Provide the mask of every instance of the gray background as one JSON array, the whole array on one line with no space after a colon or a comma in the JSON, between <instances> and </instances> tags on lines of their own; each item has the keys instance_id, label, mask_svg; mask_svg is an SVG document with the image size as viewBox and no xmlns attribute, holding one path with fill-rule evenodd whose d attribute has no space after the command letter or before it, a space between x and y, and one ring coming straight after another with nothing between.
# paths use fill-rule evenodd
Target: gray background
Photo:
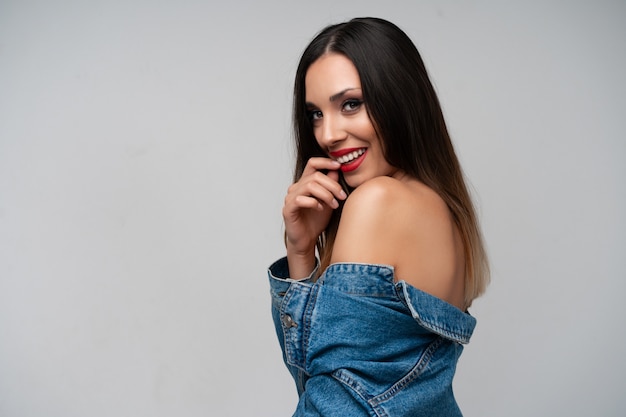
<instances>
[{"instance_id":1,"label":"gray background","mask_svg":"<svg viewBox=\"0 0 626 417\"><path fill-rule=\"evenodd\" d=\"M390 19L410 34L423 55L438 90L457 149L476 196L492 263L493 282L486 296L476 302L471 312L479 319L478 328L459 365L455 389L466 416L623 416L626 412L624 342L626 246L625 139L626 2L620 1L436 1L232 1L0 1L0 417L150 416L288 416L293 410L297 396L282 362L270 318L266 267L283 253L280 207L291 176L290 107L292 79L299 55L313 34L327 24L367 14Z\"/></svg>"}]
</instances>

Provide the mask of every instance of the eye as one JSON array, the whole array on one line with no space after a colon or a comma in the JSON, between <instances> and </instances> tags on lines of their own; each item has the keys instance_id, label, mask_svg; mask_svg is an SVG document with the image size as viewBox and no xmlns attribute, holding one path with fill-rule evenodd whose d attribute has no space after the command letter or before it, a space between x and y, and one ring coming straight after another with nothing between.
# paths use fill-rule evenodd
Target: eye
<instances>
[{"instance_id":1,"label":"eye","mask_svg":"<svg viewBox=\"0 0 626 417\"><path fill-rule=\"evenodd\" d=\"M319 110L309 110L308 112L308 116L311 121L315 121L321 119L322 117L323 116L321 111Z\"/></svg>"},{"instance_id":2,"label":"eye","mask_svg":"<svg viewBox=\"0 0 626 417\"><path fill-rule=\"evenodd\" d=\"M351 112L355 111L359 109L363 103L363 100L351 99L350 100L346 100L343 104L343 111Z\"/></svg>"}]
</instances>

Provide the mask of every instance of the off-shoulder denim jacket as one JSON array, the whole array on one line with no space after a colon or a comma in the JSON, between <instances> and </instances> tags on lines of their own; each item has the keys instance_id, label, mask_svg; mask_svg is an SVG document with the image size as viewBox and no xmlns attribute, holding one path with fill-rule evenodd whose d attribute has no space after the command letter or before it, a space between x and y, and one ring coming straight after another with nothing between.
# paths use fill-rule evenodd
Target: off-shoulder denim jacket
<instances>
[{"instance_id":1,"label":"off-shoulder denim jacket","mask_svg":"<svg viewBox=\"0 0 626 417\"><path fill-rule=\"evenodd\" d=\"M395 283L392 266L349 263L332 264L315 282L310 278L297 281L289 278L287 259L283 258L271 265L268 272L272 299L272 315L285 362L296 383L299 399L294 416L352 417L361 416L396 417L405 416L452 417L461 415L452 391L452 381L463 344L468 343L476 322L474 318L453 306L402 281Z\"/></svg>"}]
</instances>

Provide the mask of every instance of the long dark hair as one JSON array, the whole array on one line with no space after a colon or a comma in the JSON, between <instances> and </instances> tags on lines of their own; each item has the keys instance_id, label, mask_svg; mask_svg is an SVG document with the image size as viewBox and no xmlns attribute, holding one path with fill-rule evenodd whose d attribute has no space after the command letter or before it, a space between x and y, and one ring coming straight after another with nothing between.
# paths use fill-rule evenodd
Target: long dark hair
<instances>
[{"instance_id":1,"label":"long dark hair","mask_svg":"<svg viewBox=\"0 0 626 417\"><path fill-rule=\"evenodd\" d=\"M322 30L305 49L296 72L294 92L293 122L297 153L294 180L299 179L309 158L326 155L316 141L306 107L305 76L310 65L323 55L329 53L342 54L352 61L359 74L364 101L370 118L380 138L386 160L391 165L402 170L432 188L448 204L463 240L466 260L465 301L467 306L485 290L489 277L487 258L474 208L446 126L440 104L418 50L408 36L393 23L377 18L357 18L347 22L329 26ZM328 265L341 212L337 209L324 233L319 237L317 246L321 259L321 272Z\"/></svg>"}]
</instances>

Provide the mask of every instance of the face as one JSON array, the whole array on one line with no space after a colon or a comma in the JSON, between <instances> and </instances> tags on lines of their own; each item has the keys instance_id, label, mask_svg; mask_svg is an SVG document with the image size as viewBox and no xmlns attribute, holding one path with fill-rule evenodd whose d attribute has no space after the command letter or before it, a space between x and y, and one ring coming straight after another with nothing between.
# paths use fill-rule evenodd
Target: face
<instances>
[{"instance_id":1,"label":"face","mask_svg":"<svg viewBox=\"0 0 626 417\"><path fill-rule=\"evenodd\" d=\"M354 188L369 179L379 176L396 176L398 170L388 164L383 155L381 143L368 114L363 98L360 79L356 67L346 56L335 53L328 53L316 60L308 69L305 80L306 103L309 116L312 122L314 135L321 148L326 151L330 158L337 160L342 164L341 170L348 185Z\"/></svg>"}]
</instances>

